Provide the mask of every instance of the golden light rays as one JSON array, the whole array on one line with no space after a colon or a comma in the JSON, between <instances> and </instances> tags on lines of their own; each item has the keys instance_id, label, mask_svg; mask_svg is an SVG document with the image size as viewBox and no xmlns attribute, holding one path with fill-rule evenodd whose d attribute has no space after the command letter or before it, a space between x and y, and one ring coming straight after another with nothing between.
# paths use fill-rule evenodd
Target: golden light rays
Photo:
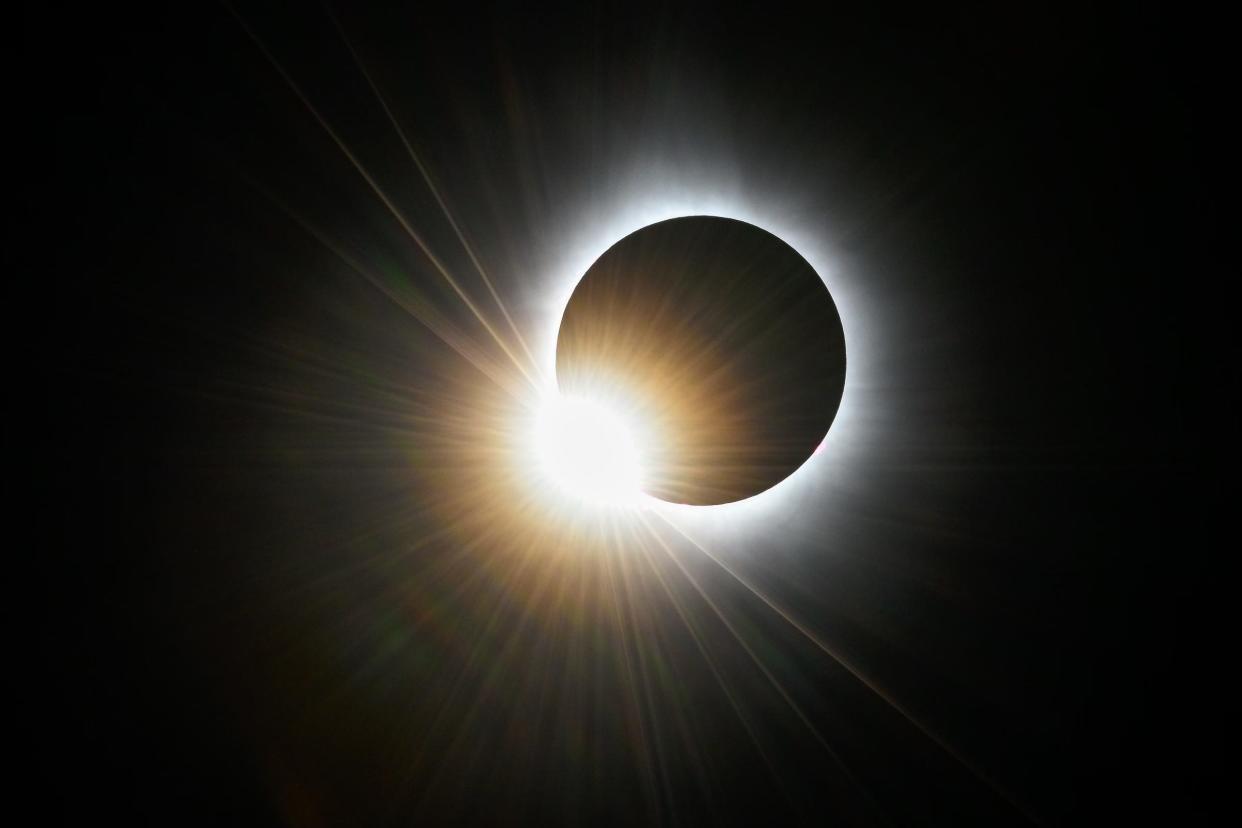
<instances>
[{"instance_id":1,"label":"golden light rays","mask_svg":"<svg viewBox=\"0 0 1242 828\"><path fill-rule=\"evenodd\" d=\"M317 108L255 32L234 12L246 33L466 311L457 315L417 289L415 274L379 272L259 183L284 212L349 269L447 346L443 383L432 390L379 388L363 402L334 401L325 393L280 400L313 416L395 417L390 427L411 471L410 521L396 517L384 528L404 539L388 571L394 590L418 591L427 626L440 625L469 640L443 709L412 747L408 767L443 785L452 762L483 762L471 740L483 733L520 752L538 751L544 738L569 757L589 752L588 728L620 733L651 803L674 798L671 756L698 757L688 773L709 776L711 746L688 708L687 687L707 685L718 692L779 786L771 738L759 733L765 711L750 706L739 679L761 685L836 766L834 784L865 813L875 810L870 793L773 664L772 651L689 561L710 564L956 758L960 755L812 629L759 589L727 559L690 537L674 508L651 498L706 508L764 495L815 453L838 411L845 380L844 332L822 278L789 244L745 222L706 216L712 226L683 245L643 247L604 263L569 301L556 357L556 379L545 375L519 324L415 147L342 27L332 22L418 174L505 324L497 326L430 242ZM530 719L507 725L536 734L493 733L488 711L508 698L521 699ZM429 540L452 547L452 573L433 573L407 564ZM314 370L363 372L365 367L336 365ZM711 264L702 274L688 271L704 256ZM444 591L443 607L426 598L428 591ZM759 233L763 254L747 257ZM512 277L549 282L551 273ZM549 736L551 719L570 723Z\"/></svg>"},{"instance_id":2,"label":"golden light rays","mask_svg":"<svg viewBox=\"0 0 1242 828\"><path fill-rule=\"evenodd\" d=\"M465 305L495 343L509 359L517 371L533 385L539 384L534 375L535 363L528 365L518 358L457 280L397 207L331 125L319 112L292 77L271 52L255 31L230 7L231 12L256 46L365 182L371 190L452 290Z\"/></svg>"},{"instance_id":3,"label":"golden light rays","mask_svg":"<svg viewBox=\"0 0 1242 828\"><path fill-rule=\"evenodd\" d=\"M365 64L336 18L329 11L329 17L358 68L370 87L424 183L486 287L489 294L499 309L530 365L538 369L538 364L513 318L464 233L421 160Z\"/></svg>"}]
</instances>

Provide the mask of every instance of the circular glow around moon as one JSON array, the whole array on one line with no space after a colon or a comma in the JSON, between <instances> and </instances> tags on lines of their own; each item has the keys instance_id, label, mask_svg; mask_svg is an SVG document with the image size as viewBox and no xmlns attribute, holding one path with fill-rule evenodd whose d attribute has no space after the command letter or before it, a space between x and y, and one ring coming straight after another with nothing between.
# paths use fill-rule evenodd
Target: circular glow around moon
<instances>
[{"instance_id":1,"label":"circular glow around moon","mask_svg":"<svg viewBox=\"0 0 1242 828\"><path fill-rule=\"evenodd\" d=\"M642 465L643 447L640 432L615 409L598 400L554 394L549 396L536 419L535 440L538 467L542 476L564 496L597 506L635 506L642 497Z\"/></svg>"},{"instance_id":2,"label":"circular glow around moon","mask_svg":"<svg viewBox=\"0 0 1242 828\"><path fill-rule=\"evenodd\" d=\"M868 397L880 320L871 309L868 292L839 262L831 244L825 240L823 218L814 212L806 213L789 208L797 199L766 197L687 175L682 171L665 169L657 175L640 169L629 180L630 186L594 203L591 209L575 214L545 264L549 278L537 302L539 322L534 342L541 377L554 384L556 343L560 320L576 285L589 267L613 242L649 224L685 215L714 215L739 219L763 227L783 239L802 254L825 281L839 309L851 364L837 417L820 447L798 470L773 487L750 498L714 506L673 504L647 497L640 505L698 534L703 541L737 546L753 533L767 532L773 522L797 526L809 510L817 509L831 489L850 485L843 476L876 439L863 413L863 397Z\"/></svg>"},{"instance_id":3,"label":"circular glow around moon","mask_svg":"<svg viewBox=\"0 0 1242 828\"><path fill-rule=\"evenodd\" d=\"M846 356L839 314L822 279L799 253L778 237L754 224L717 216L686 216L651 224L615 242L589 268L576 287L559 326L556 369L558 385L564 392L626 394L643 416L670 439L648 459L645 492L659 500L690 505L718 505L745 499L773 487L803 464L823 441L839 406L846 370Z\"/></svg>"}]
</instances>

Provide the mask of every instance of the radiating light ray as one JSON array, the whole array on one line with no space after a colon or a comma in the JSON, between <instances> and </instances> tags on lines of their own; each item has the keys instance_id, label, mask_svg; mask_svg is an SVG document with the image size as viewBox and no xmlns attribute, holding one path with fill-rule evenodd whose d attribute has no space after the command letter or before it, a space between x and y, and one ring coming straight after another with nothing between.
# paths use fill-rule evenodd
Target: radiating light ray
<instances>
[{"instance_id":1,"label":"radiating light ray","mask_svg":"<svg viewBox=\"0 0 1242 828\"><path fill-rule=\"evenodd\" d=\"M468 571L460 589L471 590L485 584L498 585L520 603L520 624L502 629L506 613L500 604L479 607L479 613L486 619L450 697L455 707L458 701L458 689L470 685L479 692L473 699L466 700L467 718L464 724L436 717L432 732L425 735L423 746L433 745L447 726L461 727L449 750L457 750L464 736L478 724L478 708L503 685L513 654L521 651L523 637L528 636L540 612L553 616L572 612L573 599L600 592L599 585L607 586L604 608L610 613L621 650L609 651L623 677L628 704L624 705L635 726L641 746L639 753L651 762L643 764L644 786L653 804L660 802L658 790L670 784L665 762L670 743L676 749L675 730L643 715L653 704L659 688L658 662L669 643L643 637L635 632L642 620L657 610L644 586L656 586L640 574L638 563L646 563L671 603L730 705L763 758L766 767L776 775L776 771L755 729L757 723L749 719L708 649L685 598L694 598L665 576L650 542L635 534L624 533L618 524L609 524L605 533L609 537L600 543L607 553L592 571L601 583L590 582L589 567L578 566L571 575L540 559L547 551L540 546L572 546L580 542L568 532L560 536L548 527L549 511L528 498L489 504L481 501L477 493L464 487L456 491L432 487L418 493L419 507L442 510L445 514L436 516L443 532L459 538L470 538L462 559L473 557L487 562ZM518 398L528 385L543 385L548 379L544 364L532 357L528 339L539 346L539 331L524 337L467 237L379 87L336 18L328 15L406 150L423 181L505 319L513 338L500 326L493 326L463 286L433 252L354 154L246 23L237 18L247 33L362 178L500 348L507 359L493 359L491 348L477 348L474 339L437 314L430 303L423 304L395 289L393 283L362 264L341 245L282 205L280 207L353 271L422 324L496 387L508 391L511 398ZM503 438L505 426L493 418L494 411L476 415L465 409L439 414L404 399L397 387L367 387L366 403L335 399L328 393L297 393L289 389L274 389L236 384L218 391L223 394L236 393L252 405L336 425L398 414L392 425L372 422L368 426L389 435L417 436L419 442L434 445L441 461L450 462L455 452L464 452L480 469L499 462L495 456L480 458L480 444L490 445ZM899 704L754 585L726 561L710 552L678 527L676 510L656 510L662 520L793 627L946 752L1012 803L1013 799L914 718ZM709 607L811 733L850 778L856 781L824 737L820 734L740 634L737 627L721 614L721 605L709 598L707 582L697 582L679 557L691 551L675 544L676 550L643 518L645 529ZM681 185L657 187L658 195L628 199L637 209L622 203L631 218L651 206L663 217L691 213L749 216L761 224L763 209L757 210L734 199L700 195L692 191L699 185L715 186L705 179L685 188L689 200L714 202L712 207L681 207L678 202L660 200ZM350 369L330 365L310 367L313 359L307 352L291 349L280 358L295 361L309 376L333 380L345 379ZM720 512L721 524L738 525L754 519L756 503ZM524 677L531 693L553 694L558 679L546 676L538 680ZM590 651L589 643L559 627L556 635L563 633L571 654ZM854 398L847 390L838 422L828 442L839 438L849 418L846 412ZM538 667L549 666L552 643L539 641L533 646ZM571 658L565 658L562 684L581 679ZM842 305L847 324L865 327L868 315L854 313ZM793 488L806 495L807 474L802 473L800 481L779 487L787 493ZM566 223L570 230L561 232L562 240L570 239L585 223ZM704 370L711 371L710 354L695 354ZM781 494L772 493L756 498L769 504L781 499ZM803 236L813 233L810 220L798 223ZM474 684L468 681L472 671L484 672L483 681ZM814 475L822 478L825 465L820 462ZM470 509L491 510L489 515L472 514ZM854 373L850 385L857 389L859 372ZM569 268L568 275L577 278L582 271ZM429 758L425 750L420 750L419 762ZM539 715L551 715L544 707L537 708ZM628 551L639 551L639 556L623 556ZM636 227L650 220L649 216L635 223ZM555 618L559 624L571 623L563 618ZM704 623L711 624L710 616L704 613ZM514 342L519 348L511 349L506 342ZM868 311L863 303L854 310ZM524 360L534 374L523 369ZM834 296L843 296L834 285ZM517 370L517 377L509 367L510 362ZM619 237L605 233L606 240ZM821 268L820 272L827 276L831 271ZM541 520L545 525L530 528ZM857 327L846 332L854 335ZM416 463L426 465L421 457ZM676 719L683 728L686 722ZM856 349L855 357L864 352Z\"/></svg>"},{"instance_id":2,"label":"radiating light ray","mask_svg":"<svg viewBox=\"0 0 1242 828\"><path fill-rule=\"evenodd\" d=\"M492 363L474 347L471 338L460 333L452 323L441 316L430 303L422 302L416 304L395 291L381 279L360 263L326 233L298 214L267 188L257 182L251 181L252 185L258 189L304 230L330 251L352 270L421 323L469 363L498 385L507 388L512 386L507 372Z\"/></svg>"},{"instance_id":3,"label":"radiating light ray","mask_svg":"<svg viewBox=\"0 0 1242 828\"><path fill-rule=\"evenodd\" d=\"M836 750L826 739L767 666L758 656L722 610L644 516L640 515L640 519L660 547L678 568L736 640L752 661L807 729L812 736L829 755L852 785L856 787L870 807L878 811L878 806L869 790L852 772Z\"/></svg>"},{"instance_id":4,"label":"radiating light ray","mask_svg":"<svg viewBox=\"0 0 1242 828\"><path fill-rule=\"evenodd\" d=\"M467 712L445 752L451 754L458 749L471 732L471 727L485 708L484 701L497 692L497 688L513 676L508 670L509 656L520 650L523 635L538 621L535 611L527 610L521 614L518 626L510 629L500 650L472 649L468 666L461 671L455 686L461 688L470 676L470 667L478 667L484 659L490 659L491 663L477 684L477 691L469 702L458 699L456 689L449 697L454 709L464 705ZM540 566L539 549L535 547L531 538L532 544L516 550L522 558L516 571L506 569L500 573L502 585L515 587L514 591L530 596L529 606L538 606L544 603L542 599L553 594L557 586L562 586L567 573L552 567ZM446 705L436 718L423 743L431 743L441 728L447 726L449 709ZM503 616L504 607L498 604L493 607L486 628L491 631L499 624ZM432 791L442 777L442 766L433 770L425 790ZM519 575L534 572L535 584L524 588L517 588Z\"/></svg>"},{"instance_id":5,"label":"radiating light ray","mask_svg":"<svg viewBox=\"0 0 1242 828\"><path fill-rule=\"evenodd\" d=\"M1006 801L1033 822L1037 821L1017 800L974 763L965 757L928 726L923 723L889 693L880 687L857 667L775 602L765 593L752 584L719 556L713 554L663 515L658 515L662 521L716 564L820 650L849 673L947 754L985 783Z\"/></svg>"},{"instance_id":6,"label":"radiating light ray","mask_svg":"<svg viewBox=\"0 0 1242 828\"><path fill-rule=\"evenodd\" d=\"M462 301L527 381L532 385L539 385L469 296L379 185L309 99L257 34L231 6L226 4L227 8L253 42L350 163L451 288Z\"/></svg>"},{"instance_id":7,"label":"radiating light ray","mask_svg":"<svg viewBox=\"0 0 1242 828\"><path fill-rule=\"evenodd\" d=\"M432 195L509 326L521 348L536 371L540 370L539 363L534 357L514 320L461 228L440 193L424 164L412 145L364 62L336 17L325 4L325 10L329 18L384 111L425 184Z\"/></svg>"},{"instance_id":8,"label":"radiating light ray","mask_svg":"<svg viewBox=\"0 0 1242 828\"><path fill-rule=\"evenodd\" d=\"M648 732L648 727L643 714L643 700L649 698L644 675L642 683L643 696L639 695L639 682L636 678L636 669L631 658L631 634L632 625L623 615L621 609L621 595L607 557L603 562L603 570L610 597L609 605L613 612L617 632L620 638L621 661L631 702L630 712L633 725L636 729L643 757L648 758L658 753L658 744L654 751L651 742L656 738ZM660 800L654 775L648 762L639 762L649 797L658 806ZM667 775L662 772L662 781L667 786ZM638 659L640 666L637 670L641 670L642 659Z\"/></svg>"},{"instance_id":9,"label":"radiating light ray","mask_svg":"<svg viewBox=\"0 0 1242 828\"><path fill-rule=\"evenodd\" d=\"M639 541L636 545L670 602L678 616L690 634L691 638L748 736L758 752L774 781L787 797L788 792L771 758L760 741L752 723L725 679L716 661L707 648L697 624L691 618L685 606L660 569L655 560L648 545Z\"/></svg>"}]
</instances>

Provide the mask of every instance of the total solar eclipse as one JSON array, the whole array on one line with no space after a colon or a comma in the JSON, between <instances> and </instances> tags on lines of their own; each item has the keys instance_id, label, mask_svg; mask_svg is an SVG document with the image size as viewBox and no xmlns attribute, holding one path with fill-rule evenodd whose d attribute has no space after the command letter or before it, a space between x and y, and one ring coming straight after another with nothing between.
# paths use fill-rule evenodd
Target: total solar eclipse
<instances>
[{"instance_id":1,"label":"total solar eclipse","mask_svg":"<svg viewBox=\"0 0 1242 828\"><path fill-rule=\"evenodd\" d=\"M26 58L11 119L21 135L21 233L14 233L10 332L17 371L5 424L30 460L12 465L10 582L20 587L10 674L33 738L14 747L35 823L302 826L815 826L871 828L1219 823L1236 809L1228 721L1237 596L1224 540L1237 534L1237 311L1228 301L1232 146L1221 139L1233 87L1229 27L1175 3L935 3L895 11L876 3L334 3L28 3L17 34Z\"/></svg>"},{"instance_id":2,"label":"total solar eclipse","mask_svg":"<svg viewBox=\"0 0 1242 828\"><path fill-rule=\"evenodd\" d=\"M780 482L804 463L822 442L840 406L846 371L844 332L838 311L821 277L799 253L775 235L747 222L715 216L688 216L650 224L618 240L591 265L573 291L562 317L556 347L556 377L564 398L605 399L644 426L641 490L659 500L686 505L717 505L753 497Z\"/></svg>"}]
</instances>

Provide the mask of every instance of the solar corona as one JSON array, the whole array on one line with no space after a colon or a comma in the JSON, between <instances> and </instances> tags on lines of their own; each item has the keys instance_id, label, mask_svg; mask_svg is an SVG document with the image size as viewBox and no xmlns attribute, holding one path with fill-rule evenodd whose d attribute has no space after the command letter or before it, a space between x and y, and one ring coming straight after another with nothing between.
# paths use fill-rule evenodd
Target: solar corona
<instances>
[{"instance_id":1,"label":"solar corona","mask_svg":"<svg viewBox=\"0 0 1242 828\"><path fill-rule=\"evenodd\" d=\"M669 503L708 506L743 500L767 490L796 470L821 444L837 412L845 383L845 342L840 317L823 281L802 256L774 235L745 221L715 216L687 216L646 225L613 244L594 262L573 291L560 322L556 353L557 383L562 394L618 401L662 440L646 449L642 487L647 495Z\"/></svg>"},{"instance_id":2,"label":"solar corona","mask_svg":"<svg viewBox=\"0 0 1242 828\"><path fill-rule=\"evenodd\" d=\"M15 389L11 432L36 452L15 551L52 570L13 585L48 592L27 619L41 657L12 660L13 679L53 705L34 719L38 757L63 822L322 825L711 826L1208 823L1222 729L1208 674L1231 653L1214 515L1229 517L1231 414L1231 304L1215 299L1218 176L1210 156L1214 68L1179 56L1195 38L1161 6L1114 10L928 5L912 15L855 3L783 13L776 4L223 3L28 8L15 132L41 136L14 166L32 172L23 210L47 231L14 238ZM1194 48L1209 63L1229 50Z\"/></svg>"}]
</instances>

